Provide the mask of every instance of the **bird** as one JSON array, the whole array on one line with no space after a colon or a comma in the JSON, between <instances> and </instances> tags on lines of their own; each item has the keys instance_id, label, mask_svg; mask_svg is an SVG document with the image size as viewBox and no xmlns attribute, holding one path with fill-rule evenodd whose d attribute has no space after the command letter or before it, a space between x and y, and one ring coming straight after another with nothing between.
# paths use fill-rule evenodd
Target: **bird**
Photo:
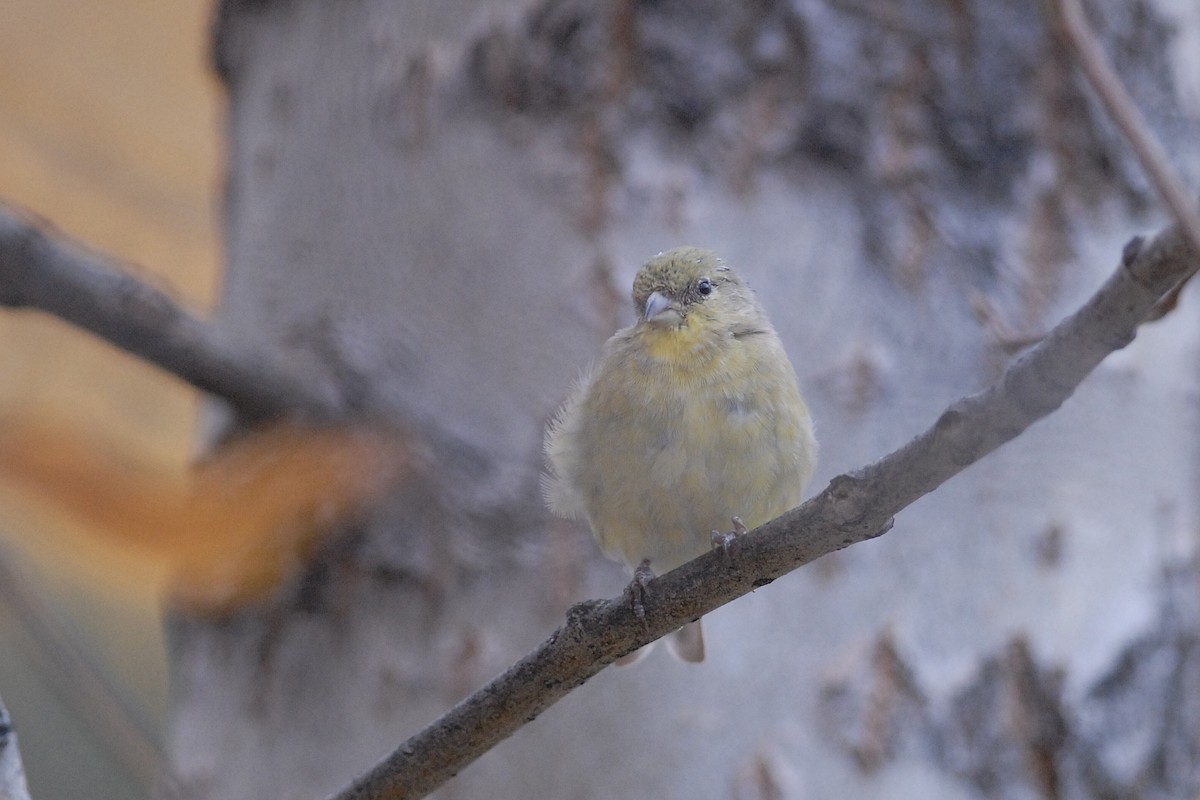
<instances>
[{"instance_id":1,"label":"bird","mask_svg":"<svg viewBox=\"0 0 1200 800\"><path fill-rule=\"evenodd\" d=\"M753 528L800 504L816 463L817 449L811 417L787 352L750 286L712 250L688 246L661 252L642 265L633 282L632 297L637 319L608 339L595 366L580 379L546 430L543 492L552 514L586 520L605 555L624 563L635 575L631 589L712 549L731 519L737 534ZM705 647L699 619L668 636L669 650L683 661L703 662Z\"/></svg>"}]
</instances>

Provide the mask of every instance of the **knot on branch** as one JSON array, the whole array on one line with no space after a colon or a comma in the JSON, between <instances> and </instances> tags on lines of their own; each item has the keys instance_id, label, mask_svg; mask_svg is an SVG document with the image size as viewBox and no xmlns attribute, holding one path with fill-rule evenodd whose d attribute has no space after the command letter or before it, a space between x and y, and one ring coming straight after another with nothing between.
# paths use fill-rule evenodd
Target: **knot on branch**
<instances>
[{"instance_id":1,"label":"knot on branch","mask_svg":"<svg viewBox=\"0 0 1200 800\"><path fill-rule=\"evenodd\" d=\"M874 531L869 533L864 539L867 540L877 538L890 531L894 527L895 521L895 517L889 517L885 522Z\"/></svg>"},{"instance_id":2,"label":"knot on branch","mask_svg":"<svg viewBox=\"0 0 1200 800\"><path fill-rule=\"evenodd\" d=\"M1121 265L1132 280L1157 296L1168 292L1195 273L1200 256L1190 242L1183 228L1178 224L1174 224L1149 240L1139 236L1127 243L1122 254Z\"/></svg>"},{"instance_id":3,"label":"knot on branch","mask_svg":"<svg viewBox=\"0 0 1200 800\"><path fill-rule=\"evenodd\" d=\"M963 416L962 412L956 407L951 407L942 413L934 425L935 433L941 436L955 437L962 428Z\"/></svg>"},{"instance_id":4,"label":"knot on branch","mask_svg":"<svg viewBox=\"0 0 1200 800\"><path fill-rule=\"evenodd\" d=\"M1121 263L1123 267L1127 269L1131 268L1139 255L1145 242L1145 237L1139 235L1133 237L1124 247L1122 252Z\"/></svg>"},{"instance_id":5,"label":"knot on branch","mask_svg":"<svg viewBox=\"0 0 1200 800\"><path fill-rule=\"evenodd\" d=\"M838 528L846 528L855 527L867 515L867 502L869 495L861 480L857 477L849 474L843 474L832 479L827 490L832 520Z\"/></svg>"},{"instance_id":6,"label":"knot on branch","mask_svg":"<svg viewBox=\"0 0 1200 800\"><path fill-rule=\"evenodd\" d=\"M959 401L942 413L934 425L930 442L938 442L943 445L951 463L961 467L970 464L979 458L977 452L981 435L979 427L968 422L979 401L977 396Z\"/></svg>"}]
</instances>

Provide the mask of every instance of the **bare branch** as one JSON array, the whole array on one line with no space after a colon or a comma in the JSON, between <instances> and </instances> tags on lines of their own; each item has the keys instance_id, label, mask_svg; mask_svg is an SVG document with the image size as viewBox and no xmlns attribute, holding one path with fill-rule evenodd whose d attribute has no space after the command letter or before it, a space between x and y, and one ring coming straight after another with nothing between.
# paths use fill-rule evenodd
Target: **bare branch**
<instances>
[{"instance_id":1,"label":"bare branch","mask_svg":"<svg viewBox=\"0 0 1200 800\"><path fill-rule=\"evenodd\" d=\"M1195 253L1176 224L1146 242L1136 238L1126 248L1120 267L1085 305L1051 331L1040 343L1014 362L995 386L952 404L929 430L876 463L834 479L822 493L737 541L733 566L717 552L704 555L650 582L644 620L636 616L625 598L581 603L571 609L566 622L537 649L408 740L352 786L336 796L336 800L391 800L424 796L619 657L823 555L884 534L899 511L1059 407L1105 356L1129 343L1158 300L1196 269Z\"/></svg>"},{"instance_id":2,"label":"bare branch","mask_svg":"<svg viewBox=\"0 0 1200 800\"><path fill-rule=\"evenodd\" d=\"M1200 217L1195 199L1180 180L1160 142L1151 129L1119 77L1108 62L1087 20L1080 0L1051 0L1051 5L1057 8L1064 31L1082 71L1096 92L1109 115L1126 138L1154 186L1181 225L1193 249L1200 251Z\"/></svg>"},{"instance_id":3,"label":"bare branch","mask_svg":"<svg viewBox=\"0 0 1200 800\"><path fill-rule=\"evenodd\" d=\"M0 797L4 800L30 800L22 762L19 751L16 735L6 708L0 699Z\"/></svg>"},{"instance_id":4,"label":"bare branch","mask_svg":"<svg viewBox=\"0 0 1200 800\"><path fill-rule=\"evenodd\" d=\"M335 416L341 408L335 393L286 371L270 357L245 342L230 342L217 328L188 312L162 291L117 268L114 264L53 232L48 223L35 223L9 209L0 208L0 306L37 308L87 330L113 344L152 363L200 389L228 401L244 417L252 420L297 413L322 419Z\"/></svg>"}]
</instances>

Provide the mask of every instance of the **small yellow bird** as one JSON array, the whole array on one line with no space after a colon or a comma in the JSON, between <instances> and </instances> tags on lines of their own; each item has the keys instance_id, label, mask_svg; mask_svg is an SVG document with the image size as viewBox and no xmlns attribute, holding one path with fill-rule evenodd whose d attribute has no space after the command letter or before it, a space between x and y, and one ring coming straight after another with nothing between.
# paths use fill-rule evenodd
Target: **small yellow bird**
<instances>
[{"instance_id":1,"label":"small yellow bird","mask_svg":"<svg viewBox=\"0 0 1200 800\"><path fill-rule=\"evenodd\" d=\"M817 449L810 417L793 368L779 338L748 285L712 251L684 246L655 256L637 273L632 290L638 322L609 338L598 365L580 383L550 426L544 443L549 469L544 486L547 502L555 515L586 518L603 551L637 571L642 564L664 573L712 548L716 529L724 529L736 515L751 529L798 505L815 466ZM698 621L675 632L667 642L682 660L703 661L703 640Z\"/></svg>"}]
</instances>

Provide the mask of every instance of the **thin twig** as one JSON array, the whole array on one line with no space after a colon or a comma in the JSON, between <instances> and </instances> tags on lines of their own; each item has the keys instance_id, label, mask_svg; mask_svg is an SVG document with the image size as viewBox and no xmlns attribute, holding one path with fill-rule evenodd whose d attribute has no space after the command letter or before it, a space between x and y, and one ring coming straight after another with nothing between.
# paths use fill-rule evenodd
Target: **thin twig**
<instances>
[{"instance_id":1,"label":"thin twig","mask_svg":"<svg viewBox=\"0 0 1200 800\"><path fill-rule=\"evenodd\" d=\"M62 692L73 699L73 705L104 739L114 753L144 785L150 793L165 797L180 797L179 784L161 747L147 735L110 683L79 648L52 612L47 609L4 551L0 549L0 603L8 608L30 642L29 653L37 660L40 673L53 679Z\"/></svg>"},{"instance_id":2,"label":"thin twig","mask_svg":"<svg viewBox=\"0 0 1200 800\"><path fill-rule=\"evenodd\" d=\"M1087 20L1080 0L1050 0L1052 6L1056 6L1066 35L1082 71L1094 89L1111 118L1127 140L1152 183L1186 233L1192 247L1200 252L1200 217L1195 199L1178 177L1163 146L1151 129L1119 77L1108 61Z\"/></svg>"},{"instance_id":3,"label":"thin twig","mask_svg":"<svg viewBox=\"0 0 1200 800\"><path fill-rule=\"evenodd\" d=\"M644 617L636 616L624 597L573 606L565 623L534 651L409 740L338 796L336 800L392 800L422 797L612 662L694 619L821 556L887 532L896 513L1062 405L1082 380L1111 352L1128 344L1156 302L1196 268L1196 258L1176 224L1146 242L1139 238L1127 245L1120 267L1081 309L1053 329L1038 345L1016 360L993 387L952 404L931 428L900 449L869 466L837 478L821 494L737 541L734 567L717 553L706 554L650 582Z\"/></svg>"},{"instance_id":4,"label":"thin twig","mask_svg":"<svg viewBox=\"0 0 1200 800\"><path fill-rule=\"evenodd\" d=\"M340 409L339 399L330 387L318 387L315 381L301 379L246 342L232 342L216 328L185 310L166 294L52 230L48 223L33 220L0 206L0 306L29 307L46 311L154 364L198 388L229 402L244 419L257 420L293 413L322 419L336 416Z\"/></svg>"}]
</instances>

